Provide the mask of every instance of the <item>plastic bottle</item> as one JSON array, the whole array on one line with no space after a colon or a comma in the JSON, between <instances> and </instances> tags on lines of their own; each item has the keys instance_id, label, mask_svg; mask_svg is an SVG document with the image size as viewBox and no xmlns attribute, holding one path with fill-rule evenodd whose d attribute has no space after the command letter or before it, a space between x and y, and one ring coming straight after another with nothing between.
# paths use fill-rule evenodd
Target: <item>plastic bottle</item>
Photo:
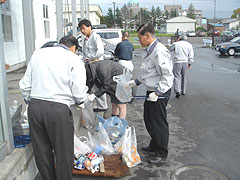
<instances>
[{"instance_id":1,"label":"plastic bottle","mask_svg":"<svg viewBox=\"0 0 240 180\"><path fill-rule=\"evenodd\" d=\"M10 107L10 117L12 118L15 113L16 112L18 108L18 104L17 100L14 100L12 105Z\"/></svg>"}]
</instances>

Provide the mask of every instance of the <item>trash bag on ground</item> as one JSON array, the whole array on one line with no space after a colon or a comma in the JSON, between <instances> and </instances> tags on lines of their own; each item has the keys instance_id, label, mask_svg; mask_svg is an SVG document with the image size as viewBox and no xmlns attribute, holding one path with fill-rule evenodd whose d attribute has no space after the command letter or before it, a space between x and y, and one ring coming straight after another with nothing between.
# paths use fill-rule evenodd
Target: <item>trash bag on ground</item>
<instances>
[{"instance_id":1,"label":"trash bag on ground","mask_svg":"<svg viewBox=\"0 0 240 180\"><path fill-rule=\"evenodd\" d=\"M122 153L122 157L123 161L127 164L128 167L133 167L141 163L141 161L139 153L137 151L137 143L135 130L134 126L130 126L132 127L127 127L127 128L123 137L115 144L114 148L115 152L118 151L116 152Z\"/></svg>"},{"instance_id":2,"label":"trash bag on ground","mask_svg":"<svg viewBox=\"0 0 240 180\"><path fill-rule=\"evenodd\" d=\"M88 130L88 133L91 149L96 149L96 146L100 146L102 147L102 151L101 154L105 155L109 155L113 154L114 150L111 142L107 133L102 124L103 123L99 123L98 128L99 126L98 130L99 129L93 136Z\"/></svg>"},{"instance_id":3,"label":"trash bag on ground","mask_svg":"<svg viewBox=\"0 0 240 180\"><path fill-rule=\"evenodd\" d=\"M83 142L84 141L81 141L75 134L74 136L74 154L76 157L76 154L86 154L92 152L92 151L88 144ZM87 139L86 136L85 138Z\"/></svg>"},{"instance_id":4,"label":"trash bag on ground","mask_svg":"<svg viewBox=\"0 0 240 180\"><path fill-rule=\"evenodd\" d=\"M124 119L120 119L119 117L115 116L113 116L107 119L105 119L99 115L98 114L96 115L100 123L102 123L102 124L108 135L112 143L113 144L117 143L122 136L124 135L127 125L127 121ZM98 127L97 126L96 131L98 131Z\"/></svg>"},{"instance_id":5,"label":"trash bag on ground","mask_svg":"<svg viewBox=\"0 0 240 180\"><path fill-rule=\"evenodd\" d=\"M93 111L93 107L91 102L90 101L86 101L85 103L84 101L84 108L82 108L82 114L81 118L82 118L81 122L83 126L84 127L89 130L91 130L94 126L95 117L95 113Z\"/></svg>"},{"instance_id":6,"label":"trash bag on ground","mask_svg":"<svg viewBox=\"0 0 240 180\"><path fill-rule=\"evenodd\" d=\"M117 99L123 103L127 103L127 102L131 101L132 95L132 88L126 85L131 79L132 77L131 71L126 68L124 68L123 73L122 75L114 76L113 79L116 83L117 81L116 91L115 96L116 94Z\"/></svg>"}]
</instances>

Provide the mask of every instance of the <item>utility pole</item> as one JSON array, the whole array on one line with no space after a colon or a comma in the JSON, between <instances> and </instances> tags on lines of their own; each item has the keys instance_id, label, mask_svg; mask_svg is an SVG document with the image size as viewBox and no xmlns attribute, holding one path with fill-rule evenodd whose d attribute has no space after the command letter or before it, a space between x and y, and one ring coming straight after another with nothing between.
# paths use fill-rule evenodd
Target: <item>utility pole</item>
<instances>
[{"instance_id":1,"label":"utility pole","mask_svg":"<svg viewBox=\"0 0 240 180\"><path fill-rule=\"evenodd\" d=\"M76 15L76 0L72 0L72 35L75 37L77 37L77 29L76 18L77 20Z\"/></svg>"},{"instance_id":2,"label":"utility pole","mask_svg":"<svg viewBox=\"0 0 240 180\"><path fill-rule=\"evenodd\" d=\"M80 0L80 6L81 16L81 20L84 19L84 5L83 0Z\"/></svg>"},{"instance_id":3,"label":"utility pole","mask_svg":"<svg viewBox=\"0 0 240 180\"><path fill-rule=\"evenodd\" d=\"M216 0L214 0L214 23L212 24L214 24L213 28L212 37L212 48L214 48L214 43L215 45L214 40L214 34L215 28L216 14Z\"/></svg>"},{"instance_id":4,"label":"utility pole","mask_svg":"<svg viewBox=\"0 0 240 180\"><path fill-rule=\"evenodd\" d=\"M56 8L57 24L57 40L59 43L59 41L63 36L63 6L62 1L56 1Z\"/></svg>"},{"instance_id":5,"label":"utility pole","mask_svg":"<svg viewBox=\"0 0 240 180\"><path fill-rule=\"evenodd\" d=\"M113 16L114 24L114 29L115 27L115 23L116 25L115 18L115 6L116 2L113 2Z\"/></svg>"}]
</instances>

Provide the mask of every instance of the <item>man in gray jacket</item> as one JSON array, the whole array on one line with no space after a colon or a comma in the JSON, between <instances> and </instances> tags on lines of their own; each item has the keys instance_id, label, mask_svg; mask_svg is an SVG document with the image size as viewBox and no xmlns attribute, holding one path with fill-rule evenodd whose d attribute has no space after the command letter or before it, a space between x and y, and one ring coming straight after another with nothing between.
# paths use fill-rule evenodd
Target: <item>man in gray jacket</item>
<instances>
[{"instance_id":1,"label":"man in gray jacket","mask_svg":"<svg viewBox=\"0 0 240 180\"><path fill-rule=\"evenodd\" d=\"M181 94L184 95L186 94L186 75L187 69L189 69L190 68L193 61L194 53L192 45L188 42L187 41L186 42L187 38L186 34L183 34L179 36L177 41L170 46L170 51L173 51L175 56L174 57L174 64L173 68L174 80L174 91L176 95L175 96L176 98L180 98Z\"/></svg>"},{"instance_id":2,"label":"man in gray jacket","mask_svg":"<svg viewBox=\"0 0 240 180\"><path fill-rule=\"evenodd\" d=\"M132 87L141 83L147 87L147 93L146 91L147 98L144 103L144 120L147 130L151 137L150 145L146 147L142 147L142 151L155 152L155 155L149 159L149 163L157 163L162 161L166 159L168 155L169 127L168 127L166 107L171 93L171 89L173 82L172 63L170 54L167 48L162 44L155 38L155 30L153 24L147 23L140 26L137 31L138 33L139 40L142 46L149 46L146 50L142 60L143 62L140 69L140 75L139 79L132 80L127 84ZM158 98L161 97L166 97L164 98Z\"/></svg>"},{"instance_id":3,"label":"man in gray jacket","mask_svg":"<svg viewBox=\"0 0 240 180\"><path fill-rule=\"evenodd\" d=\"M86 19L84 19L79 22L78 26L81 30L82 34L84 34L85 35L82 41L83 41L83 59L85 63L93 62L96 61L103 60L104 50L104 46L101 38L100 35L93 31L92 30L92 26L90 21ZM96 106L94 109L95 112L104 111L106 111L108 108L106 96L106 94L103 94L103 95L97 98L96 99ZM92 89L92 90L94 93L97 89L95 85Z\"/></svg>"}]
</instances>

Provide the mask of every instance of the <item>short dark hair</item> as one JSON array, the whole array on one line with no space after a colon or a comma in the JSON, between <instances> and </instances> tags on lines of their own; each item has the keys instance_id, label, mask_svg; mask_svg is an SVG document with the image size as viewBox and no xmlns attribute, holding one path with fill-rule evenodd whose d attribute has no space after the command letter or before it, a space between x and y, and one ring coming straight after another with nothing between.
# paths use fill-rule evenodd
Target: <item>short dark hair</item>
<instances>
[{"instance_id":1,"label":"short dark hair","mask_svg":"<svg viewBox=\"0 0 240 180\"><path fill-rule=\"evenodd\" d=\"M146 35L144 34L149 33L153 36L155 36L155 32L153 24L149 23L144 23L146 24L142 24L137 30L137 32L141 34L142 35Z\"/></svg>"},{"instance_id":2,"label":"short dark hair","mask_svg":"<svg viewBox=\"0 0 240 180\"><path fill-rule=\"evenodd\" d=\"M60 39L59 44L62 44L68 47L69 48L75 45L77 50L78 46L79 48L78 40L73 36L64 36L64 37Z\"/></svg>"},{"instance_id":3,"label":"short dark hair","mask_svg":"<svg viewBox=\"0 0 240 180\"><path fill-rule=\"evenodd\" d=\"M84 19L80 21L78 25L78 26L80 29L82 25L85 25L87 27L91 26L92 29L91 21L87 20L88 19Z\"/></svg>"}]
</instances>

